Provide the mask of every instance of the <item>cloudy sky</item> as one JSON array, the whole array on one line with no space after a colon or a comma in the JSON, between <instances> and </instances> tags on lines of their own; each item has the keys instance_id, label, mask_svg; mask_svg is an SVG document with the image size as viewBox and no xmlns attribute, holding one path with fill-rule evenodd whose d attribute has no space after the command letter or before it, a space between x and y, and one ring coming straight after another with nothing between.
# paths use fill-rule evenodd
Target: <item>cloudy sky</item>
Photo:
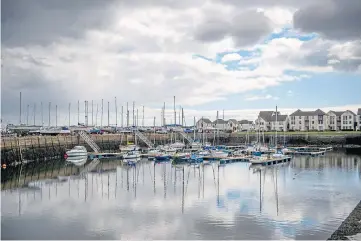
<instances>
[{"instance_id":1,"label":"cloudy sky","mask_svg":"<svg viewBox=\"0 0 361 241\"><path fill-rule=\"evenodd\" d=\"M289 113L297 108L310 109L318 108L342 110L347 109L355 110L361 106L361 1L357 0L303 0L185 0L181 1L163 0L30 0L1 0L2 99L1 110L3 121L19 123L19 91L23 95L22 122L26 122L27 105L29 105L29 123L33 121L34 103L37 123L41 120L40 102L43 102L44 122L48 122L48 103L51 102L51 120L55 123L55 105L58 105L58 123L69 123L68 106L71 102L71 123L77 123L77 100L81 102L81 122L84 122L84 100L94 101L94 120L97 103L100 113L100 102L104 99L104 113L108 112L106 102L110 101L111 123L115 123L114 104L116 96L120 115L121 105L135 101L137 109L145 106L145 122L151 124L154 116L160 119L160 110L164 101L169 109L167 116L171 123L173 96L176 96L176 105L184 107L187 121L204 116L214 119L217 111L225 110L225 118L254 118L259 110L274 109L277 104L284 113Z\"/></svg>"}]
</instances>

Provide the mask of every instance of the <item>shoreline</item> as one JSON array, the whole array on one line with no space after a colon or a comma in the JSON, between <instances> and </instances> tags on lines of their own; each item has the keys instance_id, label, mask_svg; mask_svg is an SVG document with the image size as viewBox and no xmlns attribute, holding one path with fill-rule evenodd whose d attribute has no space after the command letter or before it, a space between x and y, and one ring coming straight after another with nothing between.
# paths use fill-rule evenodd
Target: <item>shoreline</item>
<instances>
[{"instance_id":1,"label":"shoreline","mask_svg":"<svg viewBox=\"0 0 361 241\"><path fill-rule=\"evenodd\" d=\"M361 235L361 201L360 201L349 215L342 223L336 231L326 240L354 240L350 238L350 236Z\"/></svg>"}]
</instances>

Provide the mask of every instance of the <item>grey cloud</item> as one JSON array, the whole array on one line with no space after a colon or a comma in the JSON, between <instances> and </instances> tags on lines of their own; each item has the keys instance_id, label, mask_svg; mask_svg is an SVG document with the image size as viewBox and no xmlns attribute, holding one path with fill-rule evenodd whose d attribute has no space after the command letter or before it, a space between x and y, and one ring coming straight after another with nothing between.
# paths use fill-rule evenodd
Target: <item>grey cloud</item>
<instances>
[{"instance_id":1,"label":"grey cloud","mask_svg":"<svg viewBox=\"0 0 361 241\"><path fill-rule=\"evenodd\" d=\"M332 0L328 5L320 2L316 5L308 6L297 11L294 16L294 26L299 29L306 32L316 32L329 39L342 40L346 40L361 39L361 1L357 0L348 0L346 1Z\"/></svg>"},{"instance_id":2,"label":"grey cloud","mask_svg":"<svg viewBox=\"0 0 361 241\"><path fill-rule=\"evenodd\" d=\"M222 39L228 35L231 28L231 25L227 22L221 19L209 19L204 22L199 26L195 29L195 35L194 37L199 40L206 42L213 42L222 40Z\"/></svg>"},{"instance_id":3,"label":"grey cloud","mask_svg":"<svg viewBox=\"0 0 361 241\"><path fill-rule=\"evenodd\" d=\"M361 41L357 41L348 47L350 49L346 50L353 56L348 56L348 58L342 58L337 54L331 54L331 49L334 43L327 41L326 42L315 39L306 43L302 46L301 50L307 53L303 58L298 61L299 64L309 66L319 66L321 67L332 66L335 70L349 72L358 71L361 66Z\"/></svg>"},{"instance_id":4,"label":"grey cloud","mask_svg":"<svg viewBox=\"0 0 361 241\"><path fill-rule=\"evenodd\" d=\"M315 2L314 0L305 0L301 1L297 0L214 0L216 1L225 4L233 5L239 7L243 8L248 7L270 7L277 6L292 7L296 7L296 8L300 7L307 6ZM318 0L325 2L330 1L328 0Z\"/></svg>"},{"instance_id":5,"label":"grey cloud","mask_svg":"<svg viewBox=\"0 0 361 241\"><path fill-rule=\"evenodd\" d=\"M263 37L272 31L269 19L261 13L256 12L256 10L248 10L240 13L233 18L228 22L219 18L220 19L211 18L206 20L195 29L194 36L197 40L208 42L213 42L221 40L227 36L231 36L238 47L245 46L256 43L258 41Z\"/></svg>"},{"instance_id":6,"label":"grey cloud","mask_svg":"<svg viewBox=\"0 0 361 241\"><path fill-rule=\"evenodd\" d=\"M87 28L100 28L107 25L111 19L112 14L111 9L114 0L107 1L97 0L64 0L60 1L56 0L3 0L1 3L1 12L2 44L6 46L21 46L33 44L38 45L45 45L53 42L63 37L79 38Z\"/></svg>"},{"instance_id":7,"label":"grey cloud","mask_svg":"<svg viewBox=\"0 0 361 241\"><path fill-rule=\"evenodd\" d=\"M247 11L242 14L238 15L234 20L232 34L237 45L238 46L242 46L256 43L258 41L263 37L272 31L271 25L270 24L269 19L262 14L254 11Z\"/></svg>"}]
</instances>

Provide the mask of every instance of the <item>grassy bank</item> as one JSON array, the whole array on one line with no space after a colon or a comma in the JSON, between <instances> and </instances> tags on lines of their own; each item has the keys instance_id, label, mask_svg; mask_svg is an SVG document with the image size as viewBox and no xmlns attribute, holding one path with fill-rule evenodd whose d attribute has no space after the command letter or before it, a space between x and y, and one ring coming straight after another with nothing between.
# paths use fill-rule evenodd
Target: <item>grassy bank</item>
<instances>
[{"instance_id":1,"label":"grassy bank","mask_svg":"<svg viewBox=\"0 0 361 241\"><path fill-rule=\"evenodd\" d=\"M311 132L293 131L289 131L287 132L278 132L276 133L280 135L306 135L325 136L335 136L354 135L361 135L361 131L337 131L339 132L333 131L316 132ZM232 133L232 134L239 135L246 135L247 133L247 132L240 132ZM266 135L274 135L276 132L265 132ZM258 133L256 132L248 132L249 133L247 134L253 135Z\"/></svg>"}]
</instances>

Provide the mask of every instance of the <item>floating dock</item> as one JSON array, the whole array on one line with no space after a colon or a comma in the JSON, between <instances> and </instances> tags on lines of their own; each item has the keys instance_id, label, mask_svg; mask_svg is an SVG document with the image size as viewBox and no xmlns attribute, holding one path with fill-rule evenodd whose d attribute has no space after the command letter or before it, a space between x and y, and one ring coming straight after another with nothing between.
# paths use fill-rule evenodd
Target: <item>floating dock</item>
<instances>
[{"instance_id":1,"label":"floating dock","mask_svg":"<svg viewBox=\"0 0 361 241\"><path fill-rule=\"evenodd\" d=\"M273 165L281 163L283 163L291 161L292 157L290 156L286 156L282 157L276 157L264 159L251 159L250 162L255 165Z\"/></svg>"},{"instance_id":2,"label":"floating dock","mask_svg":"<svg viewBox=\"0 0 361 241\"><path fill-rule=\"evenodd\" d=\"M248 157L226 157L228 158L224 158L220 159L220 164L227 164L241 162L249 162L250 158Z\"/></svg>"},{"instance_id":3,"label":"floating dock","mask_svg":"<svg viewBox=\"0 0 361 241\"><path fill-rule=\"evenodd\" d=\"M97 158L98 159L122 159L123 157L123 153L110 153L112 152L106 153L98 153L92 152L94 153L88 153L88 158L92 160L93 159Z\"/></svg>"}]
</instances>

